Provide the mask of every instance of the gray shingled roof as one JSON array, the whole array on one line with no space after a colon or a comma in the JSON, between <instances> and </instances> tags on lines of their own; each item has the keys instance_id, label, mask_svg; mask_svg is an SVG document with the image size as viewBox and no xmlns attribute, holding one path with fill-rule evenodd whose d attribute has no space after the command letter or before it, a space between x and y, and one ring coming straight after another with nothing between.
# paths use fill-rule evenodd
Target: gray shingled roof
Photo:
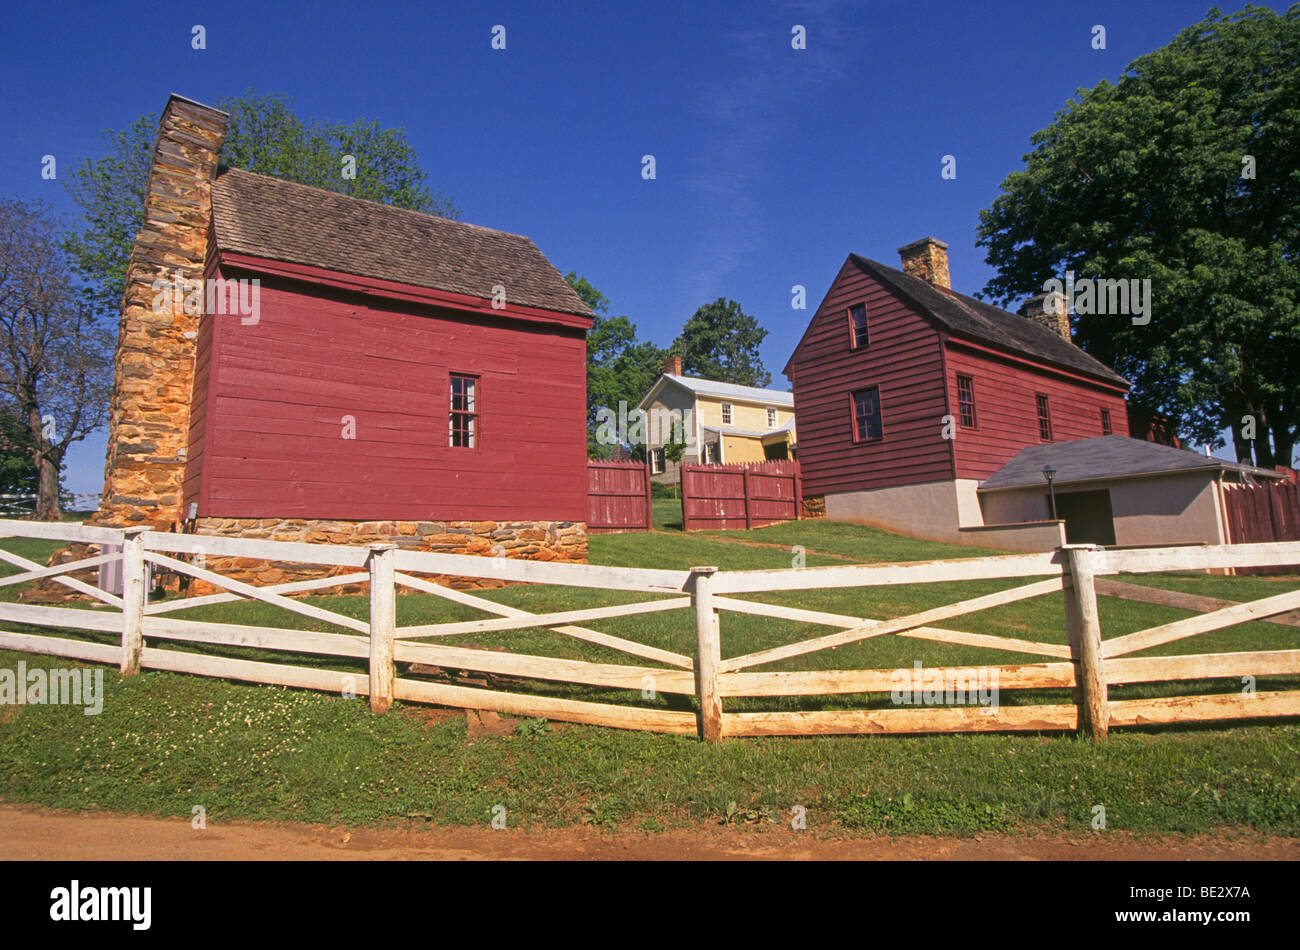
<instances>
[{"instance_id":1,"label":"gray shingled roof","mask_svg":"<svg viewBox=\"0 0 1300 950\"><path fill-rule=\"evenodd\" d=\"M745 386L694 377L664 374L666 378L682 386L695 393L733 399L740 401L759 402L774 406L793 407L793 393L778 390Z\"/></svg>"},{"instance_id":2,"label":"gray shingled roof","mask_svg":"<svg viewBox=\"0 0 1300 950\"><path fill-rule=\"evenodd\" d=\"M219 249L349 274L490 299L493 285L504 284L508 302L569 314L591 316L589 309L529 238L369 201L232 168L221 168L212 186L213 221Z\"/></svg>"},{"instance_id":3,"label":"gray shingled roof","mask_svg":"<svg viewBox=\"0 0 1300 950\"><path fill-rule=\"evenodd\" d=\"M979 484L979 490L997 490L1028 487L1047 488L1042 469L1049 464L1056 469L1055 483L1058 487L1073 482L1141 476L1186 471L1237 471L1257 478L1280 479L1279 473L1221 459L1199 455L1190 451L1118 435L1038 445L1023 449L991 476Z\"/></svg>"},{"instance_id":4,"label":"gray shingled roof","mask_svg":"<svg viewBox=\"0 0 1300 950\"><path fill-rule=\"evenodd\" d=\"M996 348L1025 355L1127 387L1128 381L1101 362L1052 331L1025 317L1017 315L956 292L947 293L918 278L891 267L852 253L849 257L858 267L908 303L919 313L928 316L954 335L989 344Z\"/></svg>"}]
</instances>

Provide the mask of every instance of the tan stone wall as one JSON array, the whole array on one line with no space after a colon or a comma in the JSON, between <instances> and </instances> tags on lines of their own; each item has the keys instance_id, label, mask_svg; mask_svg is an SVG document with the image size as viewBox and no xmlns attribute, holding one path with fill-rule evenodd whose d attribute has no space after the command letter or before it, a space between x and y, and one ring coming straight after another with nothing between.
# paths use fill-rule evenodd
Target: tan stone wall
<instances>
[{"instance_id":1,"label":"tan stone wall","mask_svg":"<svg viewBox=\"0 0 1300 950\"><path fill-rule=\"evenodd\" d=\"M356 522L301 519L246 519L200 518L195 521L193 534L281 541L358 545L394 543L403 549L451 554L493 556L500 550L505 557L545 561L587 562L587 526L580 522L425 522L379 521ZM201 559L206 569L258 586L350 573L355 569L210 555ZM502 581L479 578L437 577L460 589L504 586ZM185 593L194 596L216 592L206 581L186 581ZM366 590L366 583L326 589L325 593L357 593ZM179 579L173 577L166 586L176 587Z\"/></svg>"},{"instance_id":2,"label":"tan stone wall","mask_svg":"<svg viewBox=\"0 0 1300 950\"><path fill-rule=\"evenodd\" d=\"M210 215L210 189L224 137L227 115L174 96L169 100L160 124L146 196L144 225L136 240L128 270L116 355L103 502L94 523L115 526L151 525L166 530L180 518L197 329L200 316L172 306L154 313L154 280L173 281L179 269L182 280L202 280Z\"/></svg>"},{"instance_id":3,"label":"tan stone wall","mask_svg":"<svg viewBox=\"0 0 1300 950\"><path fill-rule=\"evenodd\" d=\"M802 499L802 515L804 519L822 519L826 517L826 501L824 496L809 496Z\"/></svg>"}]
</instances>

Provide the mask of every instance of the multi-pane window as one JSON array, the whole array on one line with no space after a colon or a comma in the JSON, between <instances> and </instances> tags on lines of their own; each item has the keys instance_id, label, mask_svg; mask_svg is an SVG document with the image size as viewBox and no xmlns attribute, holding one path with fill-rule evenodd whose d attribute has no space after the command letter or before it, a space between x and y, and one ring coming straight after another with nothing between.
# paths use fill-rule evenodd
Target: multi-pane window
<instances>
[{"instance_id":1,"label":"multi-pane window","mask_svg":"<svg viewBox=\"0 0 1300 950\"><path fill-rule=\"evenodd\" d=\"M862 348L868 345L869 339L866 308L864 304L858 304L849 308L852 348Z\"/></svg>"},{"instance_id":2,"label":"multi-pane window","mask_svg":"<svg viewBox=\"0 0 1300 950\"><path fill-rule=\"evenodd\" d=\"M881 438L882 434L881 412L878 386L852 392L853 422L854 441L862 441Z\"/></svg>"},{"instance_id":3,"label":"multi-pane window","mask_svg":"<svg viewBox=\"0 0 1300 950\"><path fill-rule=\"evenodd\" d=\"M1036 400L1038 421L1041 441L1052 441L1052 430L1048 397L1043 394L1036 394Z\"/></svg>"},{"instance_id":4,"label":"multi-pane window","mask_svg":"<svg viewBox=\"0 0 1300 950\"><path fill-rule=\"evenodd\" d=\"M651 449L650 456L651 470L652 474L662 474L665 470L666 464L666 450L663 448Z\"/></svg>"},{"instance_id":5,"label":"multi-pane window","mask_svg":"<svg viewBox=\"0 0 1300 950\"><path fill-rule=\"evenodd\" d=\"M767 424L768 428L776 428L778 420L777 409L768 406L767 411Z\"/></svg>"},{"instance_id":6,"label":"multi-pane window","mask_svg":"<svg viewBox=\"0 0 1300 950\"><path fill-rule=\"evenodd\" d=\"M1109 409L1100 409L1102 431L1103 435L1111 435L1113 432L1110 411Z\"/></svg>"},{"instance_id":7,"label":"multi-pane window","mask_svg":"<svg viewBox=\"0 0 1300 950\"><path fill-rule=\"evenodd\" d=\"M976 428L976 416L972 377L964 375L957 375L957 387L960 423L963 427Z\"/></svg>"},{"instance_id":8,"label":"multi-pane window","mask_svg":"<svg viewBox=\"0 0 1300 950\"><path fill-rule=\"evenodd\" d=\"M707 464L715 464L720 461L719 442L707 442L704 447L704 462Z\"/></svg>"},{"instance_id":9,"label":"multi-pane window","mask_svg":"<svg viewBox=\"0 0 1300 950\"><path fill-rule=\"evenodd\" d=\"M721 413L722 423L728 425L732 424L732 404L723 402L721 405Z\"/></svg>"},{"instance_id":10,"label":"multi-pane window","mask_svg":"<svg viewBox=\"0 0 1300 950\"><path fill-rule=\"evenodd\" d=\"M450 400L449 443L452 447L475 448L477 438L477 381L476 377L452 374L450 378Z\"/></svg>"}]
</instances>

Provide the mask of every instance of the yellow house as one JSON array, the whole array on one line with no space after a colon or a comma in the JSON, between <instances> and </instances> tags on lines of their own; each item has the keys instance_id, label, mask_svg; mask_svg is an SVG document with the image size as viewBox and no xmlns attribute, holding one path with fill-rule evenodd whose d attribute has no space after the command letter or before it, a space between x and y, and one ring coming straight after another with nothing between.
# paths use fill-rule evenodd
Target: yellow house
<instances>
[{"instance_id":1,"label":"yellow house","mask_svg":"<svg viewBox=\"0 0 1300 950\"><path fill-rule=\"evenodd\" d=\"M653 480L675 484L680 478L677 464L668 459L664 446L671 442L685 442L682 461L727 464L797 457L793 393L745 386L681 375L681 358L671 359L664 372L637 407L647 413L646 442Z\"/></svg>"}]
</instances>

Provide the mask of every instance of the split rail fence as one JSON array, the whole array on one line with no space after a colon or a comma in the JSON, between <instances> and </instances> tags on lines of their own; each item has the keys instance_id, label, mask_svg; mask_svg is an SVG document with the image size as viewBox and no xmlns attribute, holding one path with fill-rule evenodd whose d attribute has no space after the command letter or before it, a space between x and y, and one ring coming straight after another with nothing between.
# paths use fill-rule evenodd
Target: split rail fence
<instances>
[{"instance_id":1,"label":"split rail fence","mask_svg":"<svg viewBox=\"0 0 1300 950\"><path fill-rule=\"evenodd\" d=\"M113 635L108 643L0 629L0 648L117 664L125 675L153 669L368 696L376 713L401 700L664 733L696 733L708 741L733 736L992 731L1082 730L1102 739L1110 727L1300 716L1300 690L1110 700L1107 689L1122 684L1300 674L1300 649L1135 657L1139 651L1300 608L1300 588L1103 640L1094 582L1099 575L1300 564L1300 542L1118 550L1075 544L1050 553L892 564L733 572L704 567L683 571L552 563L419 552L382 544L368 548L227 538L0 520L0 536L75 541L97 546L102 553L49 568L0 549L0 558L21 569L0 587L49 578L101 603L100 610L0 602L0 621ZM885 693L893 689L895 671L884 669L760 670L767 664L886 635L1026 654L1042 662L933 670L945 691L968 686L973 672L996 673L999 690L1074 689L1074 701L1058 704L773 711L725 711L727 698ZM894 618L880 619L757 602L742 595L761 592L952 583L1001 578L1024 579L1019 586ZM635 690L694 697L694 710L598 702L418 680L396 673L400 662L535 680ZM592 608L534 613L441 585L420 574L485 578L656 595L657 599ZM1060 592L1069 642L1062 644L934 627L963 615ZM448 636L541 628L628 654L634 662L604 663L484 650L436 642ZM724 658L720 616L730 612L833 627L829 634ZM592 621L675 610L693 613L696 643L690 656L589 628ZM334 633L190 620L177 615L195 607L247 599L258 601L340 628ZM257 587L201 567L196 556L249 558L326 566L343 572L333 576ZM348 658L367 665L367 675L159 648L159 640ZM396 592L403 587L478 609L491 619L398 626ZM147 579L151 564L207 581L226 592L151 603ZM368 581L369 617L364 621L287 596ZM120 597L68 573L120 562L122 593Z\"/></svg>"}]
</instances>

